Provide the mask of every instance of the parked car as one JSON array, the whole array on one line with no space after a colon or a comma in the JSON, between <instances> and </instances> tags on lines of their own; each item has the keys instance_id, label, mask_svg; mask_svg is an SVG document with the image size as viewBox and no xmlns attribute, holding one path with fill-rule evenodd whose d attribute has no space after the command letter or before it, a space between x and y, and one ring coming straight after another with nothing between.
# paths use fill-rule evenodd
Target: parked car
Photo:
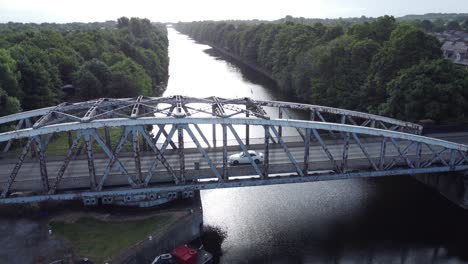
<instances>
[{"instance_id":1,"label":"parked car","mask_svg":"<svg viewBox=\"0 0 468 264\"><path fill-rule=\"evenodd\" d=\"M230 156L229 155L228 161L230 165L236 165L245 164L249 164L250 162L248 156L243 153L245 152L239 152L241 153L234 154ZM263 153L260 153L253 150L249 150L248 152L250 156L251 156L255 163L259 164L260 163L264 161Z\"/></svg>"}]
</instances>

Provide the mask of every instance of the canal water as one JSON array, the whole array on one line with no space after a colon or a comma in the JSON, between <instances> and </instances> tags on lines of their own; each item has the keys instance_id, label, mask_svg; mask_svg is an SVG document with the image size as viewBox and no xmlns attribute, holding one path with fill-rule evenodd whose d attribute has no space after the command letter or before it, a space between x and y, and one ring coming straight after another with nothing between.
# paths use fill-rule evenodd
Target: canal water
<instances>
[{"instance_id":1,"label":"canal water","mask_svg":"<svg viewBox=\"0 0 468 264\"><path fill-rule=\"evenodd\" d=\"M408 176L374 179L359 179L323 182L201 191L205 226L217 228L224 237L220 245L221 253L218 257L220 263L468 263L468 213L454 205L437 193ZM170 77L165 95L184 95L202 97L215 95L226 98L249 97L256 99L289 100L275 91L274 84L251 71L224 59L208 46L198 43L168 27L169 35Z\"/></svg>"}]
</instances>

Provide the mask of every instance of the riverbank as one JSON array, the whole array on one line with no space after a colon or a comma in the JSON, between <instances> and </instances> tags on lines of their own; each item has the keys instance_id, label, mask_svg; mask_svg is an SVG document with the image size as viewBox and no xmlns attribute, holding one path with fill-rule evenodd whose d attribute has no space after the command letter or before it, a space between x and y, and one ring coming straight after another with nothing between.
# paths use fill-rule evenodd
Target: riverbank
<instances>
[{"instance_id":1,"label":"riverbank","mask_svg":"<svg viewBox=\"0 0 468 264\"><path fill-rule=\"evenodd\" d=\"M85 258L97 263L109 262L114 263L149 263L158 255L169 251L176 245L190 242L200 236L203 223L200 196L198 195L193 199L176 201L166 205L155 208L104 207L86 208L80 203L75 202L35 204L24 206L1 206L0 211L0 259L6 263L50 263L54 261L63 261L60 263L76 263Z\"/></svg>"}]
</instances>

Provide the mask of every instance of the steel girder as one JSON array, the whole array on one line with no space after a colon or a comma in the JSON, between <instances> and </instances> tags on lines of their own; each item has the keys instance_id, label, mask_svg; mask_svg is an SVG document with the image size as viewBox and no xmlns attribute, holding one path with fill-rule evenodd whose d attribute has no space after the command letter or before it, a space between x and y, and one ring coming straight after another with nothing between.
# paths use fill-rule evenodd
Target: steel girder
<instances>
[{"instance_id":1,"label":"steel girder","mask_svg":"<svg viewBox=\"0 0 468 264\"><path fill-rule=\"evenodd\" d=\"M75 121L86 122L114 118L130 118L134 119L151 116L159 113L174 117L192 116L199 114L206 114L221 117L231 117L244 113L255 118L269 119L270 117L263 107L279 109L281 116L281 110L297 110L309 112L310 120L319 120L323 122L349 124L359 126L365 126L411 133L420 134L423 129L420 125L380 116L359 112L329 107L274 101L257 101L249 98L231 99L225 99L217 97L197 98L182 96L158 97L149 97L139 96L135 98L126 98L120 99L104 98L78 103L63 103L55 107L51 107L19 113L7 116L0 117L0 124L16 123L15 131L20 129L26 119L37 121L34 125L35 128L46 125Z\"/></svg>"}]
</instances>

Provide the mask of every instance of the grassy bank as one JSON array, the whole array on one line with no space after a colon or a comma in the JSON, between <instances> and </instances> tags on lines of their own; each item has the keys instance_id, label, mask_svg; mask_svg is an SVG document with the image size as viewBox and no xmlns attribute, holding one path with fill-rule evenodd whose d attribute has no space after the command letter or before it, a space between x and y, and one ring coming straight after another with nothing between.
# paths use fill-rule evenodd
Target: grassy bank
<instances>
[{"instance_id":1,"label":"grassy bank","mask_svg":"<svg viewBox=\"0 0 468 264\"><path fill-rule=\"evenodd\" d=\"M96 263L104 263L104 261L111 259L133 245L147 238L149 234L153 234L159 231L169 223L173 219L174 215L168 214L156 216L140 220L118 221L104 221L89 217L80 218L72 223L63 221L51 221L50 225L54 233L64 238L70 242L76 255L80 257L86 257L92 260Z\"/></svg>"}]
</instances>

